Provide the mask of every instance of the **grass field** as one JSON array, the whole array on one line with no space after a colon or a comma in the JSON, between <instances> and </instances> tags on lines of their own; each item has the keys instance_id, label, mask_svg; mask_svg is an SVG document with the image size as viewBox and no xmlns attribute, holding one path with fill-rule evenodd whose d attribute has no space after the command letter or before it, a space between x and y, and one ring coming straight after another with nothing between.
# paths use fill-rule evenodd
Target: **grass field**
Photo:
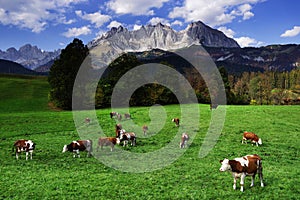
<instances>
[{"instance_id":1,"label":"grass field","mask_svg":"<svg viewBox=\"0 0 300 200\"><path fill-rule=\"evenodd\" d=\"M61 153L63 145L79 138L74 124L72 112L66 111L55 111L48 108L47 103L47 96L49 87L45 78L30 78L1 76L0 81L0 180L0 199L164 199L299 199L300 189L300 162L299 158L300 142L299 106L226 106L226 119L224 127L216 145L205 158L199 158L199 151L210 122L211 112L208 105L199 105L200 111L200 128L193 142L184 154L171 164L163 168L152 172L138 173L126 173L107 166L94 157L87 158L86 153L82 153L80 158L73 158L71 153ZM219 173L220 160L226 157L233 158L257 152L263 159L265 188L261 188L257 176L254 188L250 188L251 178L247 176L244 193L232 189L233 179L229 173ZM163 106L167 114L164 128L158 133L150 133L148 138L139 137L135 147L126 147L127 152L141 153L152 152L166 145L172 138L177 129L171 121L172 118L180 115L180 110L178 105ZM37 144L32 160L25 161L25 155L21 154L21 159L16 161L12 148L14 141L21 138L31 139ZM116 122L109 117L110 109L102 109L97 111L98 121L107 135L114 135L114 126ZM135 107L129 109L134 122L139 125L150 122L148 107ZM256 132L263 139L263 145L258 147L247 144L241 144L241 132L245 130ZM116 151L111 153L108 147L96 154L101 157L102 154L115 156L116 152L122 147L116 147Z\"/></svg>"}]
</instances>

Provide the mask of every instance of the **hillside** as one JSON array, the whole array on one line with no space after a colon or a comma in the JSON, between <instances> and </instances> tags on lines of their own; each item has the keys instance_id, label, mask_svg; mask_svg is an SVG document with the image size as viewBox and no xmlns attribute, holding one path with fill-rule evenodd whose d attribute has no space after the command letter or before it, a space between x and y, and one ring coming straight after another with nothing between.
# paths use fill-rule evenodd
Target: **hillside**
<instances>
[{"instance_id":1,"label":"hillside","mask_svg":"<svg viewBox=\"0 0 300 200\"><path fill-rule=\"evenodd\" d=\"M1 59L0 60L0 74L11 74L28 75L46 75L46 73L38 72L28 69L23 66L22 65L12 61Z\"/></svg>"},{"instance_id":2,"label":"hillside","mask_svg":"<svg viewBox=\"0 0 300 200\"><path fill-rule=\"evenodd\" d=\"M0 111L3 112L20 112L35 111L39 111L48 110L48 98L49 86L46 77L36 76L20 76L4 75L0 75L0 100L1 98Z\"/></svg>"}]
</instances>

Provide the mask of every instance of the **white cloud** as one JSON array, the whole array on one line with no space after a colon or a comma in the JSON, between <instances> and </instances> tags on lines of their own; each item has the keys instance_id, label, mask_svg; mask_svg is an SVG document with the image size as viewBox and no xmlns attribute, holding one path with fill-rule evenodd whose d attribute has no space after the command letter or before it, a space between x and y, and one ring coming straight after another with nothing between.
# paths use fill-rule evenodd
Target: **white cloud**
<instances>
[{"instance_id":1,"label":"white cloud","mask_svg":"<svg viewBox=\"0 0 300 200\"><path fill-rule=\"evenodd\" d=\"M26 0L16 0L10 1L4 0L0 0L0 23L4 25L13 25L22 28L29 29L33 32L38 33L44 30L51 20L51 22L70 24L74 20L67 20L64 14L66 9L70 7L72 3L73 4L80 3L88 0L74 0L76 1L68 0L51 0L47 1L31 0L32 1Z\"/></svg>"},{"instance_id":2,"label":"white cloud","mask_svg":"<svg viewBox=\"0 0 300 200\"><path fill-rule=\"evenodd\" d=\"M224 26L220 27L219 26L218 30L223 32L227 37L232 38L242 47L255 46L259 46L263 45L263 42L258 41L255 39L248 37L242 36L244 37L234 37L236 34L233 30L228 28Z\"/></svg>"},{"instance_id":3,"label":"white cloud","mask_svg":"<svg viewBox=\"0 0 300 200\"><path fill-rule=\"evenodd\" d=\"M300 34L300 26L294 26L293 29L289 30L286 30L283 34L282 33L280 37L294 37Z\"/></svg>"},{"instance_id":4,"label":"white cloud","mask_svg":"<svg viewBox=\"0 0 300 200\"><path fill-rule=\"evenodd\" d=\"M91 34L92 31L91 30L88 26L84 26L80 28L72 28L68 29L68 31L62 34L64 36L68 38L75 37L77 37L81 35L86 35Z\"/></svg>"},{"instance_id":5,"label":"white cloud","mask_svg":"<svg viewBox=\"0 0 300 200\"><path fill-rule=\"evenodd\" d=\"M112 29L110 28L122 26L122 23L116 21L112 21L107 27L107 28Z\"/></svg>"},{"instance_id":6,"label":"white cloud","mask_svg":"<svg viewBox=\"0 0 300 200\"><path fill-rule=\"evenodd\" d=\"M169 13L169 17L173 19L176 18L183 18L187 22L196 21L200 20L207 24L211 26L219 26L233 21L233 19L240 18L244 20L249 19L255 15L251 11L252 7L251 4L259 3L265 1L263 0L216 0L212 1L202 0L185 0L182 6L176 7Z\"/></svg>"},{"instance_id":7,"label":"white cloud","mask_svg":"<svg viewBox=\"0 0 300 200\"><path fill-rule=\"evenodd\" d=\"M139 30L142 26L143 25L139 25L135 24L133 28L133 30Z\"/></svg>"},{"instance_id":8,"label":"white cloud","mask_svg":"<svg viewBox=\"0 0 300 200\"><path fill-rule=\"evenodd\" d=\"M257 40L254 39L249 37L240 37L238 38L234 38L238 43L241 47L255 46L259 46L263 43L257 41Z\"/></svg>"},{"instance_id":9,"label":"white cloud","mask_svg":"<svg viewBox=\"0 0 300 200\"><path fill-rule=\"evenodd\" d=\"M176 20L170 24L173 26L175 25L182 26L183 26L183 22L178 20Z\"/></svg>"},{"instance_id":10,"label":"white cloud","mask_svg":"<svg viewBox=\"0 0 300 200\"><path fill-rule=\"evenodd\" d=\"M233 38L235 34L235 32L231 29L226 28L228 27L223 26L221 27L219 27L218 30L222 32L228 37Z\"/></svg>"},{"instance_id":11,"label":"white cloud","mask_svg":"<svg viewBox=\"0 0 300 200\"><path fill-rule=\"evenodd\" d=\"M165 3L171 0L110 0L107 4L108 8L109 8L118 14L124 14L143 15L154 15L154 10L153 12L152 8L161 8L163 5Z\"/></svg>"},{"instance_id":12,"label":"white cloud","mask_svg":"<svg viewBox=\"0 0 300 200\"><path fill-rule=\"evenodd\" d=\"M107 22L112 18L108 15L104 15L100 13L102 12L89 13L91 14L84 13L80 10L76 10L78 11L75 11L75 14L81 18L91 22L93 25L94 23L97 28L102 26L102 25Z\"/></svg>"},{"instance_id":13,"label":"white cloud","mask_svg":"<svg viewBox=\"0 0 300 200\"><path fill-rule=\"evenodd\" d=\"M152 25L157 25L158 23L162 23L162 24L170 26L169 21L165 19L157 17L153 17L155 18L150 19L148 23L150 23Z\"/></svg>"}]
</instances>

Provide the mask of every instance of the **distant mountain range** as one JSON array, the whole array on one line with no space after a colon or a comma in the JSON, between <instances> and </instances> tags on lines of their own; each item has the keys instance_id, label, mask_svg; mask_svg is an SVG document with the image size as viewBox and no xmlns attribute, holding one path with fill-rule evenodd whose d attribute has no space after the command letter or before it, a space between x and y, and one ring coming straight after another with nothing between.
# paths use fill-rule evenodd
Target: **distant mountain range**
<instances>
[{"instance_id":1,"label":"distant mountain range","mask_svg":"<svg viewBox=\"0 0 300 200\"><path fill-rule=\"evenodd\" d=\"M19 50L18 50L13 47L10 48L5 51L0 50L0 59L2 59L12 61L20 64L29 69L34 69L41 66L46 64L51 61L57 58L60 54L61 50L56 50L52 52L40 50L37 46L33 46L29 44L27 44L19 48Z\"/></svg>"},{"instance_id":2,"label":"distant mountain range","mask_svg":"<svg viewBox=\"0 0 300 200\"><path fill-rule=\"evenodd\" d=\"M129 30L121 26L112 29L106 33L90 42L87 45L92 53L98 46L111 49L107 54L102 54L103 60L109 60L110 56L118 55L123 52L135 52L139 59L145 60L154 59L158 60L168 56L168 51L182 48L186 48L193 45L202 45L211 56L218 66L223 66L227 69L229 73L235 74L247 71L253 71L276 70L282 71L289 70L300 67L300 45L293 44L287 45L273 45L257 48L249 47L245 48L241 48L235 40L227 37L224 33L210 27L199 21L191 23L187 28L181 31L175 31L170 27L162 24L142 26L139 30ZM3 51L0 50L0 59L10 60L20 64L30 69L40 72L48 72L54 61L60 54L60 49L53 52L42 51L38 47L27 44L17 50L13 47ZM156 55L154 52L156 51L161 51ZM146 58L147 55L151 57Z\"/></svg>"},{"instance_id":3,"label":"distant mountain range","mask_svg":"<svg viewBox=\"0 0 300 200\"><path fill-rule=\"evenodd\" d=\"M47 75L47 73L43 72L37 72L33 70L31 70L15 62L7 60L0 59L0 74L10 74L27 75Z\"/></svg>"}]
</instances>

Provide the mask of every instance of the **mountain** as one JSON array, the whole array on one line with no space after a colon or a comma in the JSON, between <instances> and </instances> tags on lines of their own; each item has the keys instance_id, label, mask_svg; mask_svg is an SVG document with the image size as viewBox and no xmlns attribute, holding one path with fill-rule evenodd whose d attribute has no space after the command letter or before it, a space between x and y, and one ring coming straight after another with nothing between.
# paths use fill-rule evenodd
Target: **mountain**
<instances>
[{"instance_id":1,"label":"mountain","mask_svg":"<svg viewBox=\"0 0 300 200\"><path fill-rule=\"evenodd\" d=\"M6 60L0 59L0 74L13 74L30 75L47 75L44 73L40 73L26 68L19 64L15 62Z\"/></svg>"},{"instance_id":2,"label":"mountain","mask_svg":"<svg viewBox=\"0 0 300 200\"><path fill-rule=\"evenodd\" d=\"M27 44L19 48L19 50L18 50L13 47L10 48L5 51L0 50L0 59L9 60L20 64L24 66L29 69L34 69L49 62L50 61L56 59L60 54L60 50L56 50L52 52L47 51L43 51L36 46L33 46L29 44Z\"/></svg>"},{"instance_id":3,"label":"mountain","mask_svg":"<svg viewBox=\"0 0 300 200\"><path fill-rule=\"evenodd\" d=\"M228 48L239 47L238 43L234 40L225 36L225 34L220 31L211 28L200 21L192 23L184 30L178 32L174 30L170 27L166 25L159 23L156 25L151 25L143 26L138 30L129 31L129 30L121 26L112 28L112 29L100 37L95 39L88 44L88 47L91 48L101 45L106 45L112 47L116 52L123 51L144 51L152 49L159 49L166 50L177 49L190 46L194 44L200 44L204 46L213 47L226 47Z\"/></svg>"}]
</instances>

